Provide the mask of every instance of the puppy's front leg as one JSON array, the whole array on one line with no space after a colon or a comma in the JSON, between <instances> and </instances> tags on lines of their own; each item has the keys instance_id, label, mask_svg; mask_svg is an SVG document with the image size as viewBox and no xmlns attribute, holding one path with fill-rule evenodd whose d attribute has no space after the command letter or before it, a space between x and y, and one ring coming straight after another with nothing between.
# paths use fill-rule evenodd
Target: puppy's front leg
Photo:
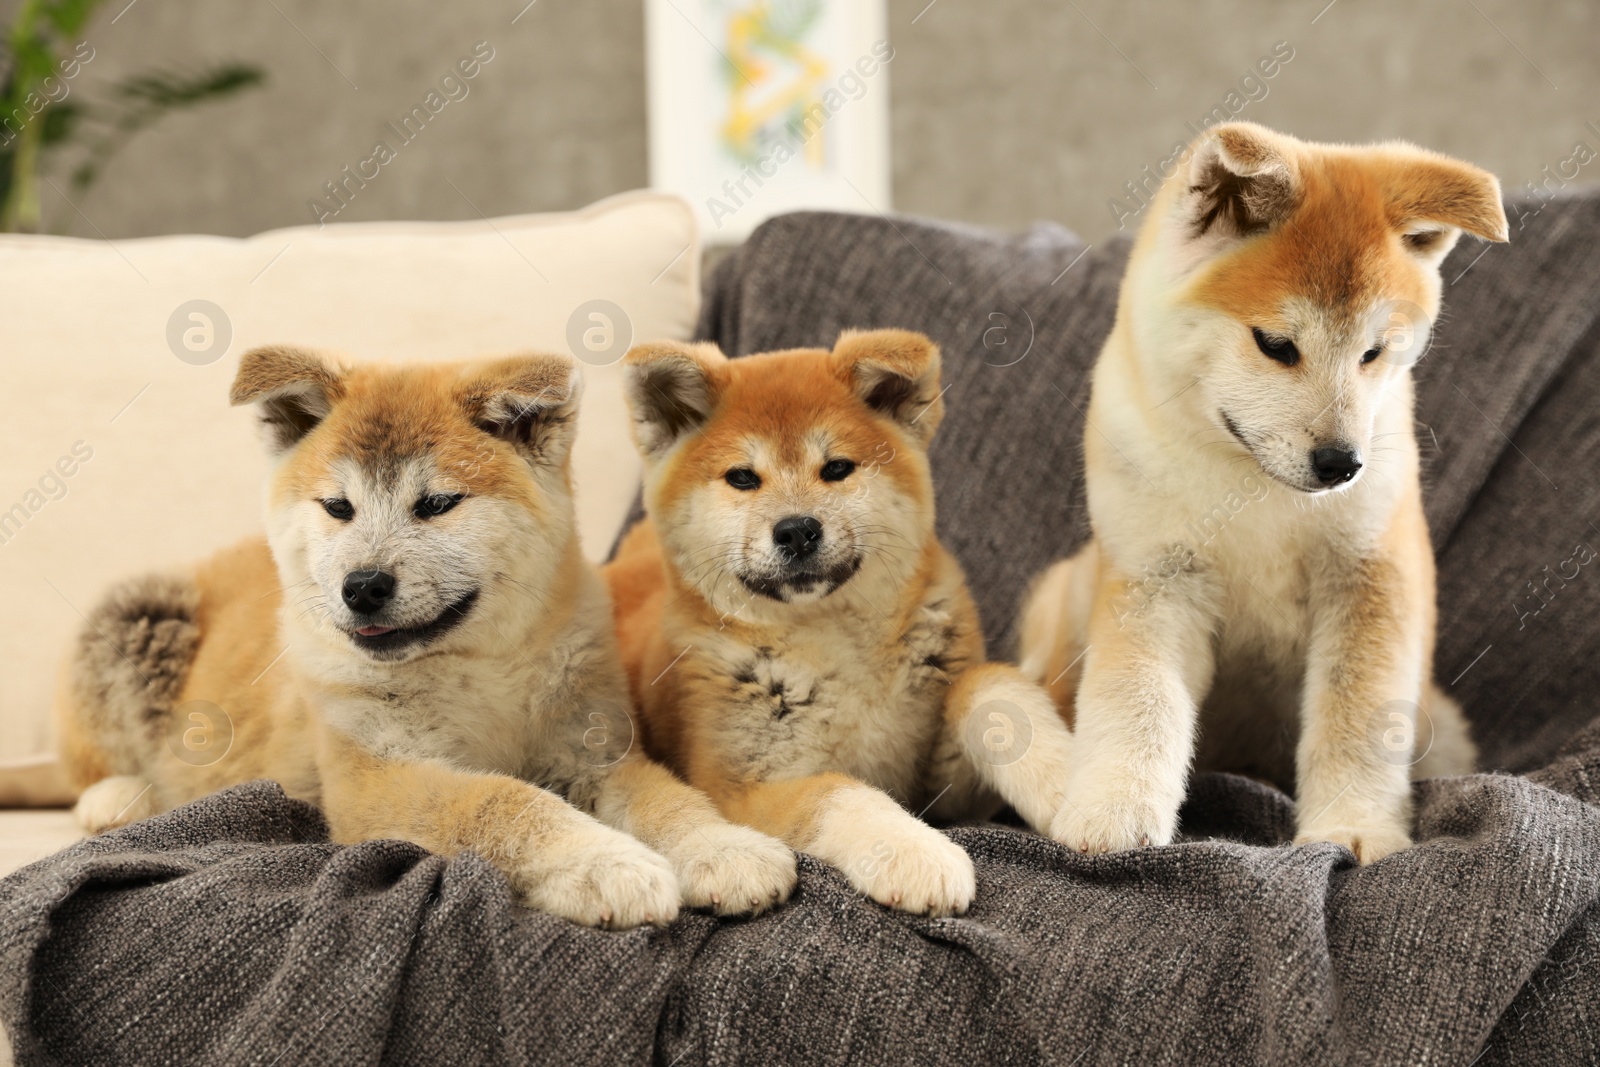
<instances>
[{"instance_id":1,"label":"puppy's front leg","mask_svg":"<svg viewBox=\"0 0 1600 1067\"><path fill-rule=\"evenodd\" d=\"M885 905L916 913L940 916L965 913L975 896L975 873L971 859L960 846L905 810L884 792L844 775L829 773L788 780L723 783L709 790L728 817L764 831L839 868L858 891Z\"/></svg>"},{"instance_id":2,"label":"puppy's front leg","mask_svg":"<svg viewBox=\"0 0 1600 1067\"><path fill-rule=\"evenodd\" d=\"M636 840L584 814L553 793L507 775L461 771L434 761L376 756L332 727L323 727L319 763L323 778L323 802L334 840L349 843L382 838L406 839L448 857L474 850L502 871L523 904L588 925L628 928L644 923L666 924L677 915L680 889L668 862Z\"/></svg>"},{"instance_id":3,"label":"puppy's front leg","mask_svg":"<svg viewBox=\"0 0 1600 1067\"><path fill-rule=\"evenodd\" d=\"M1198 703L1209 685L1213 668L1214 597L1209 579L1189 558L1171 554L1151 572L1159 578L1135 584L1113 571L1103 557L1073 727L1074 764L1061 807L1051 826L1050 836L1081 852L1097 853L1172 842L1194 745Z\"/></svg>"},{"instance_id":4,"label":"puppy's front leg","mask_svg":"<svg viewBox=\"0 0 1600 1067\"><path fill-rule=\"evenodd\" d=\"M705 794L681 781L666 768L641 755L631 754L609 771L597 794L596 815L608 824L630 833L661 853L672 864L681 885L684 903L692 907L711 907L719 914L756 914L788 898L797 881L795 853L782 842L753 829L727 822Z\"/></svg>"},{"instance_id":5,"label":"puppy's front leg","mask_svg":"<svg viewBox=\"0 0 1600 1067\"><path fill-rule=\"evenodd\" d=\"M1426 671L1426 614L1416 578L1384 558L1329 566L1313 588L1313 626L1302 708L1302 730L1297 750L1297 842L1330 841L1345 845L1365 864L1409 845L1410 771L1416 734L1415 720Z\"/></svg>"}]
</instances>

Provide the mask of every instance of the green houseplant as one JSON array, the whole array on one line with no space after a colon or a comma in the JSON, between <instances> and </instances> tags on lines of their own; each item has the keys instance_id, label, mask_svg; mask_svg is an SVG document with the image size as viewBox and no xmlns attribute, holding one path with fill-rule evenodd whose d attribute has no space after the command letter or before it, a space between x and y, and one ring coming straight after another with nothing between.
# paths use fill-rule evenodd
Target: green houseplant
<instances>
[{"instance_id":1,"label":"green houseplant","mask_svg":"<svg viewBox=\"0 0 1600 1067\"><path fill-rule=\"evenodd\" d=\"M56 151L76 149L78 159L71 178L74 189L85 190L100 177L105 165L130 137L171 112L235 94L264 82L262 70L242 63L225 63L195 72L157 72L134 75L112 83L103 95L91 101L77 84L84 68L94 61L94 48L79 35L103 0L23 0L5 38L4 73L0 78L0 230L34 232L43 228L40 187L45 159Z\"/></svg>"}]
</instances>

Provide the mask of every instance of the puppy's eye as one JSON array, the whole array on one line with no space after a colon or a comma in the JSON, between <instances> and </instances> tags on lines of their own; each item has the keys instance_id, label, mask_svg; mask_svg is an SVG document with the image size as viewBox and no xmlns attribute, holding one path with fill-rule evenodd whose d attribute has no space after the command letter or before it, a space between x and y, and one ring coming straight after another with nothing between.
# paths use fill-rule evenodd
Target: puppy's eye
<instances>
[{"instance_id":1,"label":"puppy's eye","mask_svg":"<svg viewBox=\"0 0 1600 1067\"><path fill-rule=\"evenodd\" d=\"M1405 247L1414 252L1423 253L1430 252L1437 248L1444 240L1446 236L1445 230L1424 230L1403 234L1402 239Z\"/></svg>"},{"instance_id":2,"label":"puppy's eye","mask_svg":"<svg viewBox=\"0 0 1600 1067\"><path fill-rule=\"evenodd\" d=\"M330 516L343 521L348 521L353 517L354 511L353 505L347 500L342 498L329 498L321 501L322 506Z\"/></svg>"},{"instance_id":3,"label":"puppy's eye","mask_svg":"<svg viewBox=\"0 0 1600 1067\"><path fill-rule=\"evenodd\" d=\"M1362 365L1370 364L1378 358L1384 351L1384 346L1380 345L1368 350L1362 355L1361 360Z\"/></svg>"},{"instance_id":4,"label":"puppy's eye","mask_svg":"<svg viewBox=\"0 0 1600 1067\"><path fill-rule=\"evenodd\" d=\"M850 475L856 468L856 464L852 460L837 459L829 461L823 465L820 471L820 476L824 481L833 482L841 481Z\"/></svg>"},{"instance_id":5,"label":"puppy's eye","mask_svg":"<svg viewBox=\"0 0 1600 1067\"><path fill-rule=\"evenodd\" d=\"M1287 366L1294 366L1300 361L1300 354L1292 340L1270 336L1258 328L1252 328L1252 335L1261 352L1270 358Z\"/></svg>"},{"instance_id":6,"label":"puppy's eye","mask_svg":"<svg viewBox=\"0 0 1600 1067\"><path fill-rule=\"evenodd\" d=\"M722 475L724 481L738 490L757 490L762 487L762 475L758 475L747 467L735 467L728 474Z\"/></svg>"},{"instance_id":7,"label":"puppy's eye","mask_svg":"<svg viewBox=\"0 0 1600 1067\"><path fill-rule=\"evenodd\" d=\"M735 489L747 491L754 490L760 487L761 480L758 474L749 468L735 468L727 471L724 477L727 483Z\"/></svg>"},{"instance_id":8,"label":"puppy's eye","mask_svg":"<svg viewBox=\"0 0 1600 1067\"><path fill-rule=\"evenodd\" d=\"M453 509L463 498L463 494L445 494L441 493L428 495L418 500L412 509L415 516L421 519L426 519L441 515Z\"/></svg>"}]
</instances>

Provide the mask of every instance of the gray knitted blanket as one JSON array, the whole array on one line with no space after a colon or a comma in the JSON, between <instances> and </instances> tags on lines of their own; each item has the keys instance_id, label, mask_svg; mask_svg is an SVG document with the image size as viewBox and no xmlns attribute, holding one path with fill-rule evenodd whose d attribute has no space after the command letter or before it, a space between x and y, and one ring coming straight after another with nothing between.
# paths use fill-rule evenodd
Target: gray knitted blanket
<instances>
[{"instance_id":1,"label":"gray knitted blanket","mask_svg":"<svg viewBox=\"0 0 1600 1067\"><path fill-rule=\"evenodd\" d=\"M686 913L668 929L602 933L513 907L502 879L475 856L448 862L402 842L331 846L319 814L263 782L240 787L72 848L0 881L0 1013L21 1064L169 1063L954 1064L1579 1064L1600 1062L1600 573L1548 581L1579 542L1600 545L1600 282L1600 199L1514 206L1510 247L1460 247L1444 268L1451 317L1419 372L1430 524L1441 556L1439 678L1465 705L1491 773L1417 785L1416 847L1363 869L1335 845L1290 848L1292 801L1247 778L1203 774L1192 783L1179 845L1089 859L1014 827L990 823L949 829L977 861L978 899L967 917L931 920L891 912L856 896L834 870L803 856L800 887L789 905L749 922ZM1124 247L1089 248L1051 226L1012 236L904 220L797 214L767 224L714 277L702 331L733 353L830 341L842 326L923 328L945 346L950 414L933 449L942 534L966 565L997 652L1007 651L1012 613L1028 577L1083 536L1080 444L1087 369L1109 325Z\"/></svg>"},{"instance_id":2,"label":"gray knitted blanket","mask_svg":"<svg viewBox=\"0 0 1600 1067\"><path fill-rule=\"evenodd\" d=\"M979 899L965 918L926 920L888 911L857 896L834 870L805 857L795 899L772 915L739 923L686 913L670 929L603 933L514 907L501 877L476 856L450 863L403 842L331 846L318 813L257 782L72 848L0 884L0 1009L20 1064L650 1063L1133 1064L1592 1064L1600 1047L1600 810L1592 805L1600 778L1600 731L1586 748L1531 778L1495 774L1419 785L1418 847L1364 870L1335 845L1288 849L1293 809L1286 796L1241 778L1201 776L1182 815L1189 832L1227 837L1090 860L1019 829L987 824L950 831L977 861Z\"/></svg>"}]
</instances>

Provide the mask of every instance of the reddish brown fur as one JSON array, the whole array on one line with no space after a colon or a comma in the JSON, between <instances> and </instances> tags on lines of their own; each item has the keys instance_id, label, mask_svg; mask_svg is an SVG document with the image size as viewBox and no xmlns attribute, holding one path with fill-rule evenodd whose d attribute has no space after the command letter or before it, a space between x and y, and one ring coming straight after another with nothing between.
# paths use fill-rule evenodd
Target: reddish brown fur
<instances>
[{"instance_id":1,"label":"reddish brown fur","mask_svg":"<svg viewBox=\"0 0 1600 1067\"><path fill-rule=\"evenodd\" d=\"M859 890L885 904L938 915L964 911L974 891L970 859L910 813L953 819L988 814L1004 796L1040 826L1054 814L1064 733L1046 695L1009 666L984 663L983 636L959 566L934 534L934 498L925 448L942 415L938 352L925 337L900 330L844 335L833 350L798 349L727 360L708 346L643 346L628 355L637 438L647 461L646 498L652 518L630 531L607 568L622 655L649 749L710 795L722 813L836 864ZM787 513L826 516L826 544L853 544L858 554L854 576L817 599L747 598L731 609L714 566L763 565L767 533ZM989 702L1026 718L1040 742L1012 767L973 752L972 714ZM857 466L835 481L821 472L839 457ZM727 478L749 465L760 483L742 489ZM870 543L872 532L885 535L888 552ZM709 543L720 529L732 540Z\"/></svg>"},{"instance_id":2,"label":"reddish brown fur","mask_svg":"<svg viewBox=\"0 0 1600 1067\"><path fill-rule=\"evenodd\" d=\"M1423 221L1453 225L1490 240L1506 240L1506 225L1494 177L1471 165L1406 146L1351 149L1305 145L1241 123L1220 135L1232 156L1255 161L1281 160L1296 179L1296 198L1279 225L1266 234L1215 259L1187 287L1194 302L1224 311L1246 322L1273 326L1286 297L1304 297L1323 307L1360 308L1381 295L1425 306L1431 301L1416 259L1405 250L1406 226Z\"/></svg>"}]
</instances>

